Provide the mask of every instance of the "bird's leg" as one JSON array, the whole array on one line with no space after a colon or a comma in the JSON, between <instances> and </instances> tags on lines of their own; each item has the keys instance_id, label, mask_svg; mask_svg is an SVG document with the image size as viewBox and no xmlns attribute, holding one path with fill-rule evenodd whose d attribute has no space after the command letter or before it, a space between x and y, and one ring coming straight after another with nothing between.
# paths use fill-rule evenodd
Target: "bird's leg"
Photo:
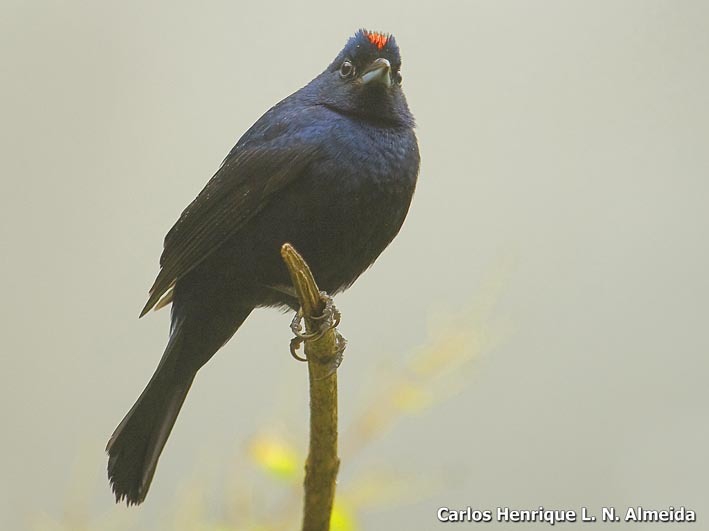
<instances>
[{"instance_id":1,"label":"bird's leg","mask_svg":"<svg viewBox=\"0 0 709 531\"><path fill-rule=\"evenodd\" d=\"M303 317L302 308L297 311L291 323L291 329L295 336L290 343L290 351L292 356L299 361L307 361L307 359L296 353L301 344L307 341L316 340L320 338L329 330L337 327L340 323L341 315L339 311L335 306L332 298L325 292L320 292L320 295L325 304L322 314L318 316L311 317L312 320L321 321L318 329L313 332L304 332L302 323ZM333 372L338 368L341 363L346 342L339 333L337 333L338 349L335 356Z\"/></svg>"}]
</instances>

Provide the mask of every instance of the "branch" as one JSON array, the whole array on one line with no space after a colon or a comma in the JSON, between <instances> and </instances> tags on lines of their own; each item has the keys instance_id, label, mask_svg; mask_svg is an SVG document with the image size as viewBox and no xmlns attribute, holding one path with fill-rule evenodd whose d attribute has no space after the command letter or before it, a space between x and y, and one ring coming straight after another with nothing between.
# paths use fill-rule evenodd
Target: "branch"
<instances>
[{"instance_id":1,"label":"branch","mask_svg":"<svg viewBox=\"0 0 709 531\"><path fill-rule=\"evenodd\" d=\"M344 340L334 328L330 328L322 336L305 342L304 352L308 361L310 388L310 435L309 452L305 466L303 531L329 531L339 463L337 452L337 374L333 369L341 352ZM318 332L322 324L322 315L326 308L326 303L306 262L290 244L286 243L281 247L281 255L290 273L291 279L300 303L307 333Z\"/></svg>"}]
</instances>

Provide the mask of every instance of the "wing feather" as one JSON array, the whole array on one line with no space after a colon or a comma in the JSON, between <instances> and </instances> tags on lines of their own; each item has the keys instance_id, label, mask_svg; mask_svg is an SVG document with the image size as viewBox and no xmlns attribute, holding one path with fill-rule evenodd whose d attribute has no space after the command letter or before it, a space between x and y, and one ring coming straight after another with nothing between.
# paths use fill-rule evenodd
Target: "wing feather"
<instances>
[{"instance_id":1,"label":"wing feather","mask_svg":"<svg viewBox=\"0 0 709 531\"><path fill-rule=\"evenodd\" d=\"M164 248L160 261L161 269L151 289L148 300L141 313L141 317L147 313L176 282L200 263L262 209L272 196L295 180L315 158L318 152L316 143L295 139L284 142L281 135L266 142L248 143L233 150L216 173L196 198L183 212L178 220L165 237Z\"/></svg>"}]
</instances>

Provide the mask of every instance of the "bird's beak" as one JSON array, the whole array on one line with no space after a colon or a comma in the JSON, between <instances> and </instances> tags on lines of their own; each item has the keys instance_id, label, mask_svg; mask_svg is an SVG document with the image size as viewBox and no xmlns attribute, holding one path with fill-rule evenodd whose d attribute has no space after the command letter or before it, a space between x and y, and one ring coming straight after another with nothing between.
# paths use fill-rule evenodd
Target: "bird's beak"
<instances>
[{"instance_id":1,"label":"bird's beak","mask_svg":"<svg viewBox=\"0 0 709 531\"><path fill-rule=\"evenodd\" d=\"M370 64L368 68L361 74L360 79L362 83L366 85L375 82L381 83L388 88L392 85L390 72L391 68L390 62L384 58L378 58Z\"/></svg>"}]
</instances>

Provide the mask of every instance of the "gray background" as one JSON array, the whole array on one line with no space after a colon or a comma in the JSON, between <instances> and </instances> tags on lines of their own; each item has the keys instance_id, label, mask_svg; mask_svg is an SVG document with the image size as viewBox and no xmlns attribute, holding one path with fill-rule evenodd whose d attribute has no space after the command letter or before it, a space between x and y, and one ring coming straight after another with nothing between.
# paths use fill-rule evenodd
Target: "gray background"
<instances>
[{"instance_id":1,"label":"gray background","mask_svg":"<svg viewBox=\"0 0 709 531\"><path fill-rule=\"evenodd\" d=\"M257 311L227 347L200 373L163 456L147 504L136 511L114 506L105 479L104 442L142 389L159 359L167 333L167 311L136 320L155 274L164 233L207 180L235 141L267 108L320 73L359 26L394 32L402 49L405 92L416 118L423 160L417 195L400 237L350 291L337 298L349 347L340 375L343 460L339 492L350 496L363 529L432 529L438 506L598 508L602 505L689 506L709 519L707 393L708 214L709 10L705 2L375 2L338 3L24 2L3 0L0 22L0 166L2 365L0 372L0 529L152 529L184 526L195 481L205 498L199 511L211 522L234 522L240 511L223 485L235 482L269 508L298 495L262 478L247 455L248 440L264 429L278 432L303 449L307 414L306 373L287 353L289 315ZM366 411L376 411L387 380L410 372L411 356L449 331L460 341L459 363L432 383L425 377L415 384L430 403L411 414L403 412L358 452L347 453L348 431ZM366 477L377 487L357 487Z\"/></svg>"}]
</instances>

